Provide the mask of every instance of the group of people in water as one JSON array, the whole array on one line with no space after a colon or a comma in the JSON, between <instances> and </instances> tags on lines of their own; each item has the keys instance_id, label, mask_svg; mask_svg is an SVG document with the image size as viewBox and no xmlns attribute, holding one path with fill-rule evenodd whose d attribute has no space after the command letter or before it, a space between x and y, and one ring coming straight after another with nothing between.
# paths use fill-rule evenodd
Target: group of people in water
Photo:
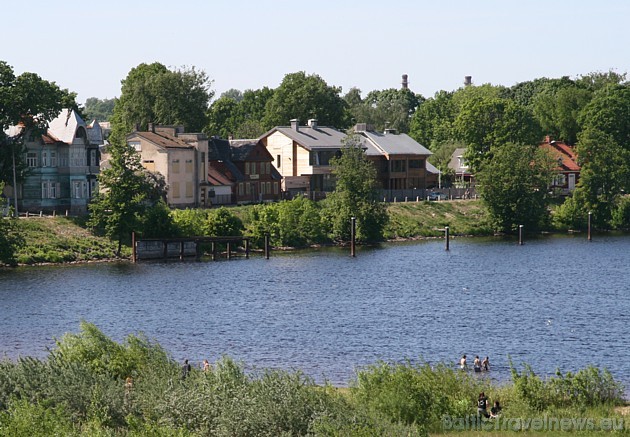
<instances>
[{"instance_id":1,"label":"group of people in water","mask_svg":"<svg viewBox=\"0 0 630 437\"><path fill-rule=\"evenodd\" d=\"M498 417L501 410L500 402L496 400L488 413L488 399L484 392L481 392L478 397L477 404L477 417L489 419ZM490 370L490 364L488 355L482 361L478 355L474 357L473 366L474 373L486 372ZM459 363L461 370L468 370L467 357L465 353L461 358Z\"/></svg>"},{"instance_id":2,"label":"group of people in water","mask_svg":"<svg viewBox=\"0 0 630 437\"><path fill-rule=\"evenodd\" d=\"M479 356L475 356L473 364L473 368L475 372L489 371L490 369L489 357L487 356L481 361ZM467 360L467 356L464 354L460 360L460 368L463 370L468 370Z\"/></svg>"}]
</instances>

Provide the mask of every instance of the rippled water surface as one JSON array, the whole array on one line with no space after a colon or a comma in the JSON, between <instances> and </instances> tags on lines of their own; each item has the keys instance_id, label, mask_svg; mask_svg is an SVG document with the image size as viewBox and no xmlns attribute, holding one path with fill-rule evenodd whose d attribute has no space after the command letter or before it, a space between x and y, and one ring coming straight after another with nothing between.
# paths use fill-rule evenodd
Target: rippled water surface
<instances>
[{"instance_id":1,"label":"rippled water surface","mask_svg":"<svg viewBox=\"0 0 630 437\"><path fill-rule=\"evenodd\" d=\"M477 239L452 239L450 252L445 252L443 241L399 244L360 250L354 259L339 249L273 255L269 261L259 257L219 262L183 262L128 264L97 264L57 267L34 267L0 271L0 354L12 358L22 355L45 357L55 338L70 330L76 332L82 319L92 322L117 341L138 330L159 341L178 361L186 357L197 363L227 354L252 366L299 369L317 379L346 385L357 367L380 360L413 360L456 362L461 354L490 356L495 378L506 379L508 354L516 364L527 362L540 373L553 373L555 369L572 370L591 364L608 367L618 379L630 386L630 341L627 336L630 307L630 237L598 237L590 243L582 236L539 239L518 247L513 241Z\"/></svg>"}]
</instances>

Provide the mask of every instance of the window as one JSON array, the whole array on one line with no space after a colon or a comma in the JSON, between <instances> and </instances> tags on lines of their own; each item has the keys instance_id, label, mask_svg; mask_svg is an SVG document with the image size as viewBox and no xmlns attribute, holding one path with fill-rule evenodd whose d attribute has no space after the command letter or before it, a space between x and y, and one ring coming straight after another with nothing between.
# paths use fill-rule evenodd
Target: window
<instances>
[{"instance_id":1,"label":"window","mask_svg":"<svg viewBox=\"0 0 630 437\"><path fill-rule=\"evenodd\" d=\"M250 164L251 163L247 162L245 164L245 174L248 175L250 174Z\"/></svg>"},{"instance_id":2,"label":"window","mask_svg":"<svg viewBox=\"0 0 630 437\"><path fill-rule=\"evenodd\" d=\"M180 166L179 159L175 160L172 160L172 172L175 173L179 173L180 171Z\"/></svg>"},{"instance_id":3,"label":"window","mask_svg":"<svg viewBox=\"0 0 630 437\"><path fill-rule=\"evenodd\" d=\"M81 182L79 181L73 181L72 184L72 197L75 198L81 198Z\"/></svg>"},{"instance_id":4,"label":"window","mask_svg":"<svg viewBox=\"0 0 630 437\"><path fill-rule=\"evenodd\" d=\"M251 162L250 165L250 170L252 175L256 175L257 173L256 167L257 167L255 162Z\"/></svg>"},{"instance_id":5,"label":"window","mask_svg":"<svg viewBox=\"0 0 630 437\"><path fill-rule=\"evenodd\" d=\"M244 190L243 183L239 183L238 186L238 194L239 196L243 196L244 192Z\"/></svg>"},{"instance_id":6,"label":"window","mask_svg":"<svg viewBox=\"0 0 630 437\"><path fill-rule=\"evenodd\" d=\"M250 183L246 183L245 186L246 191L246 195L250 195L251 193L251 185Z\"/></svg>"},{"instance_id":7,"label":"window","mask_svg":"<svg viewBox=\"0 0 630 437\"><path fill-rule=\"evenodd\" d=\"M48 167L49 165L48 155L48 151L44 150L42 152L42 167Z\"/></svg>"},{"instance_id":8,"label":"window","mask_svg":"<svg viewBox=\"0 0 630 437\"><path fill-rule=\"evenodd\" d=\"M273 183L274 195L276 195L278 194L278 182L275 182Z\"/></svg>"},{"instance_id":9,"label":"window","mask_svg":"<svg viewBox=\"0 0 630 437\"><path fill-rule=\"evenodd\" d=\"M50 151L50 166L53 167L57 167L57 155L56 151Z\"/></svg>"},{"instance_id":10,"label":"window","mask_svg":"<svg viewBox=\"0 0 630 437\"><path fill-rule=\"evenodd\" d=\"M174 198L180 198L180 183L178 182L173 182L171 186L171 191L173 199Z\"/></svg>"},{"instance_id":11,"label":"window","mask_svg":"<svg viewBox=\"0 0 630 437\"><path fill-rule=\"evenodd\" d=\"M191 182L186 182L185 190L185 197L188 198L192 198L193 196L193 183Z\"/></svg>"},{"instance_id":12,"label":"window","mask_svg":"<svg viewBox=\"0 0 630 437\"><path fill-rule=\"evenodd\" d=\"M89 154L90 158L90 166L96 166L98 165L97 158L97 151L95 150L90 150Z\"/></svg>"},{"instance_id":13,"label":"window","mask_svg":"<svg viewBox=\"0 0 630 437\"><path fill-rule=\"evenodd\" d=\"M468 168L468 165L466 159L462 156L458 156L458 166L461 168Z\"/></svg>"},{"instance_id":14,"label":"window","mask_svg":"<svg viewBox=\"0 0 630 437\"><path fill-rule=\"evenodd\" d=\"M409 161L409 168L412 169L422 169L425 167L424 164L425 161L421 159L412 159L410 160Z\"/></svg>"},{"instance_id":15,"label":"window","mask_svg":"<svg viewBox=\"0 0 630 437\"><path fill-rule=\"evenodd\" d=\"M185 163L185 170L186 174L192 174L193 170L193 161L191 160L186 160Z\"/></svg>"},{"instance_id":16,"label":"window","mask_svg":"<svg viewBox=\"0 0 630 437\"><path fill-rule=\"evenodd\" d=\"M265 183L266 185L266 192L267 194L271 194L271 182L267 182Z\"/></svg>"},{"instance_id":17,"label":"window","mask_svg":"<svg viewBox=\"0 0 630 437\"><path fill-rule=\"evenodd\" d=\"M276 161L278 163L276 164L279 169L281 166L281 154L280 156L278 153Z\"/></svg>"},{"instance_id":18,"label":"window","mask_svg":"<svg viewBox=\"0 0 630 437\"><path fill-rule=\"evenodd\" d=\"M266 174L271 174L271 164L272 163L268 162L265 164L266 168Z\"/></svg>"},{"instance_id":19,"label":"window","mask_svg":"<svg viewBox=\"0 0 630 437\"><path fill-rule=\"evenodd\" d=\"M311 151L309 155L309 165L314 166L329 166L331 158L335 157L338 151Z\"/></svg>"},{"instance_id":20,"label":"window","mask_svg":"<svg viewBox=\"0 0 630 437\"><path fill-rule=\"evenodd\" d=\"M392 160L391 163L391 172L405 172L406 170L406 161L404 160Z\"/></svg>"},{"instance_id":21,"label":"window","mask_svg":"<svg viewBox=\"0 0 630 437\"><path fill-rule=\"evenodd\" d=\"M261 184L260 194L262 195L266 194L265 185L265 184L263 181Z\"/></svg>"},{"instance_id":22,"label":"window","mask_svg":"<svg viewBox=\"0 0 630 437\"><path fill-rule=\"evenodd\" d=\"M135 151L140 152L141 150L141 143L138 141L130 141L129 143L128 141L129 146L133 147Z\"/></svg>"},{"instance_id":23,"label":"window","mask_svg":"<svg viewBox=\"0 0 630 437\"><path fill-rule=\"evenodd\" d=\"M41 186L42 190L42 199L54 199L59 197L60 191L60 183L48 180L42 182Z\"/></svg>"},{"instance_id":24,"label":"window","mask_svg":"<svg viewBox=\"0 0 630 437\"><path fill-rule=\"evenodd\" d=\"M97 193L98 189L98 183L97 179L91 179L90 182L90 197L94 196Z\"/></svg>"},{"instance_id":25,"label":"window","mask_svg":"<svg viewBox=\"0 0 630 437\"><path fill-rule=\"evenodd\" d=\"M30 167L37 167L38 165L38 157L37 152L27 152L27 166Z\"/></svg>"}]
</instances>

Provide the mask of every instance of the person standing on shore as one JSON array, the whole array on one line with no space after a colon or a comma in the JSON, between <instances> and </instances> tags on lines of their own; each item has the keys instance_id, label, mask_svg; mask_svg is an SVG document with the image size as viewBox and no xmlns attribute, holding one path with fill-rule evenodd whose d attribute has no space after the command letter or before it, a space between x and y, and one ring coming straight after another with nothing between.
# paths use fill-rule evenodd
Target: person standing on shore
<instances>
[{"instance_id":1,"label":"person standing on shore","mask_svg":"<svg viewBox=\"0 0 630 437\"><path fill-rule=\"evenodd\" d=\"M185 359L183 364L182 367L182 379L185 380L189 374L191 370L191 366L189 363L188 359Z\"/></svg>"}]
</instances>

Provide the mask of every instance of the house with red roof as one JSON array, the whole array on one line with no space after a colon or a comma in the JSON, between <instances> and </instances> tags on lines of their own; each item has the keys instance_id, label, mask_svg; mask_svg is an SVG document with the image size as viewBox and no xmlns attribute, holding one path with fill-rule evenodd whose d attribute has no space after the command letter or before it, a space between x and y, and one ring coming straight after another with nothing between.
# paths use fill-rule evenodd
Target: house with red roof
<instances>
[{"instance_id":1,"label":"house with red roof","mask_svg":"<svg viewBox=\"0 0 630 437\"><path fill-rule=\"evenodd\" d=\"M540 147L548 151L553 158L557 163L556 169L557 173L553 180L550 188L558 192L563 195L567 195L574 190L579 179L581 168L578 162L577 156L573 147L561 141L554 140L548 135L540 145Z\"/></svg>"}]
</instances>

